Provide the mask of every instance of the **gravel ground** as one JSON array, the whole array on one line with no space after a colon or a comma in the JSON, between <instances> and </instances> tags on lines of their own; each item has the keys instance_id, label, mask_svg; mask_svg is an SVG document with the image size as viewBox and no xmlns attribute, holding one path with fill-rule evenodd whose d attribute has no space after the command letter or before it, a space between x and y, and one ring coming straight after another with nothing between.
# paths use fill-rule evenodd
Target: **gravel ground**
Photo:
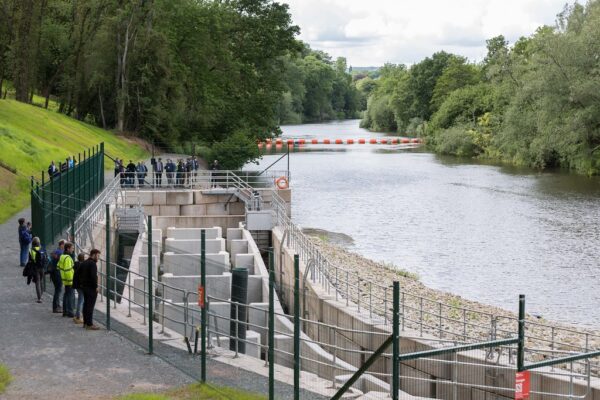
<instances>
[{"instance_id":1,"label":"gravel ground","mask_svg":"<svg viewBox=\"0 0 600 400\"><path fill-rule=\"evenodd\" d=\"M18 266L17 219L21 216L28 218L28 211L24 211L0 227L0 239L4 245L0 250L3 262L0 266L0 361L8 366L14 379L2 399L102 399L129 392L161 390L194 382L191 378L157 357L148 356L142 349L114 333L103 330L95 332L85 331L70 319L51 313L51 300L47 295L42 304L35 303L35 287L26 285Z\"/></svg>"}]
</instances>

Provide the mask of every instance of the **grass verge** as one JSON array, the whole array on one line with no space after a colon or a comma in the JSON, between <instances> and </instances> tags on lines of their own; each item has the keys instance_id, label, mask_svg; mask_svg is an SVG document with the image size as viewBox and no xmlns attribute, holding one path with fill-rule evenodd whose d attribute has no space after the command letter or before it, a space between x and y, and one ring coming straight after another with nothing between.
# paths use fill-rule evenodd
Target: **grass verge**
<instances>
[{"instance_id":1,"label":"grass verge","mask_svg":"<svg viewBox=\"0 0 600 400\"><path fill-rule=\"evenodd\" d=\"M12 378L8 369L8 368L1 364L0 365L0 394L4 393L5 390L9 383L11 382Z\"/></svg>"},{"instance_id":2,"label":"grass verge","mask_svg":"<svg viewBox=\"0 0 600 400\"><path fill-rule=\"evenodd\" d=\"M221 387L205 384L194 384L181 388L172 390L162 393L141 393L131 394L119 397L115 400L205 400L266 400L266 396L247 392L225 387Z\"/></svg>"},{"instance_id":3,"label":"grass verge","mask_svg":"<svg viewBox=\"0 0 600 400\"><path fill-rule=\"evenodd\" d=\"M0 100L0 224L29 204L29 176L40 179L41 171L45 171L52 160L63 161L70 155L74 156L101 142L105 142L105 152L111 156L125 159L140 160L147 157L148 153L139 142L82 122L56 112L11 100ZM110 166L110 160L106 159L105 163Z\"/></svg>"}]
</instances>

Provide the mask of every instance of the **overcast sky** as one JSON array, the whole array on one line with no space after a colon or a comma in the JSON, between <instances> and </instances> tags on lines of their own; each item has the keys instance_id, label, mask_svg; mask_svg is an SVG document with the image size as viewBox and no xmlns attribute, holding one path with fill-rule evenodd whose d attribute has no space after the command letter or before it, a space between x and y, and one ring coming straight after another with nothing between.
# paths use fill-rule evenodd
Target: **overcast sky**
<instances>
[{"instance_id":1,"label":"overcast sky","mask_svg":"<svg viewBox=\"0 0 600 400\"><path fill-rule=\"evenodd\" d=\"M289 4L294 23L301 28L300 39L310 44L312 48L326 51L334 58L341 56L348 58L348 65L359 66L379 66L386 62L412 64L437 51L443 50L468 57L471 61L480 61L486 53L485 40L501 33L512 43L521 36L532 34L540 25L554 25L557 13L561 12L567 0L362 0L280 0Z\"/></svg>"}]
</instances>

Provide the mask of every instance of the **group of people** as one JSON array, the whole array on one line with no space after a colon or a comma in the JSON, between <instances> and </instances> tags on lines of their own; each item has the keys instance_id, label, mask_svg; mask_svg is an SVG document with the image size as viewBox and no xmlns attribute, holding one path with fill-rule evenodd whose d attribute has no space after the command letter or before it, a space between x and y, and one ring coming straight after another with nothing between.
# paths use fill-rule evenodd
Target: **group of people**
<instances>
[{"instance_id":1,"label":"group of people","mask_svg":"<svg viewBox=\"0 0 600 400\"><path fill-rule=\"evenodd\" d=\"M151 163L154 175L153 187L162 186L162 176L165 172L167 186L182 187L192 183L194 178L197 174L199 167L199 163L196 157L193 156L186 159L178 159L176 164L170 157L164 164L160 156L158 159L152 158Z\"/></svg>"},{"instance_id":2,"label":"group of people","mask_svg":"<svg viewBox=\"0 0 600 400\"><path fill-rule=\"evenodd\" d=\"M93 313L98 292L98 286L97 263L100 257L100 251L92 248L86 260L85 254L81 253L76 256L74 244L61 239L56 249L49 255L42 245L39 238L32 236L30 221L26 223L24 218L19 218L20 265L23 269L23 276L27 278L27 285L34 281L38 303L42 303L42 295L45 290L45 274L49 275L54 287L52 306L52 312L57 313L72 319L75 324L82 324L86 330L96 330L100 329L93 323Z\"/></svg>"},{"instance_id":3,"label":"group of people","mask_svg":"<svg viewBox=\"0 0 600 400\"><path fill-rule=\"evenodd\" d=\"M148 169L144 163L140 161L136 164L131 159L125 167L123 160L116 158L114 164L114 176L120 176L120 182L121 186L126 187L132 187L136 185L136 180L138 186L144 186L146 177L148 173Z\"/></svg>"},{"instance_id":4,"label":"group of people","mask_svg":"<svg viewBox=\"0 0 600 400\"><path fill-rule=\"evenodd\" d=\"M74 167L77 162L75 159L70 156L66 158L64 163L59 163L59 166L56 165L54 160L52 161L47 170L49 178L51 179L61 174Z\"/></svg>"}]
</instances>

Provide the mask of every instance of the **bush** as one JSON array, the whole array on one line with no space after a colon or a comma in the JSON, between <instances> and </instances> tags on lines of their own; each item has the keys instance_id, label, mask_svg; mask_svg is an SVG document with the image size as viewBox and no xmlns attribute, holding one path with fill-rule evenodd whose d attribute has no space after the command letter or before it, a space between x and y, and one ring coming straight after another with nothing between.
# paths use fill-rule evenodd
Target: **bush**
<instances>
[{"instance_id":1,"label":"bush","mask_svg":"<svg viewBox=\"0 0 600 400\"><path fill-rule=\"evenodd\" d=\"M7 368L4 366L0 364L0 394L4 393L5 390L9 383L11 382L12 378Z\"/></svg>"},{"instance_id":2,"label":"bush","mask_svg":"<svg viewBox=\"0 0 600 400\"><path fill-rule=\"evenodd\" d=\"M209 164L212 160L217 159L222 169L238 170L245 164L257 160L260 156L259 150L255 139L251 137L248 133L242 130L238 130L233 134L222 141L214 143L211 149L211 158L208 160Z\"/></svg>"},{"instance_id":3,"label":"bush","mask_svg":"<svg viewBox=\"0 0 600 400\"><path fill-rule=\"evenodd\" d=\"M465 157L472 157L480 154L481 150L475 143L475 134L466 126L461 126L459 125L439 132L436 138L436 150L441 153Z\"/></svg>"}]
</instances>

